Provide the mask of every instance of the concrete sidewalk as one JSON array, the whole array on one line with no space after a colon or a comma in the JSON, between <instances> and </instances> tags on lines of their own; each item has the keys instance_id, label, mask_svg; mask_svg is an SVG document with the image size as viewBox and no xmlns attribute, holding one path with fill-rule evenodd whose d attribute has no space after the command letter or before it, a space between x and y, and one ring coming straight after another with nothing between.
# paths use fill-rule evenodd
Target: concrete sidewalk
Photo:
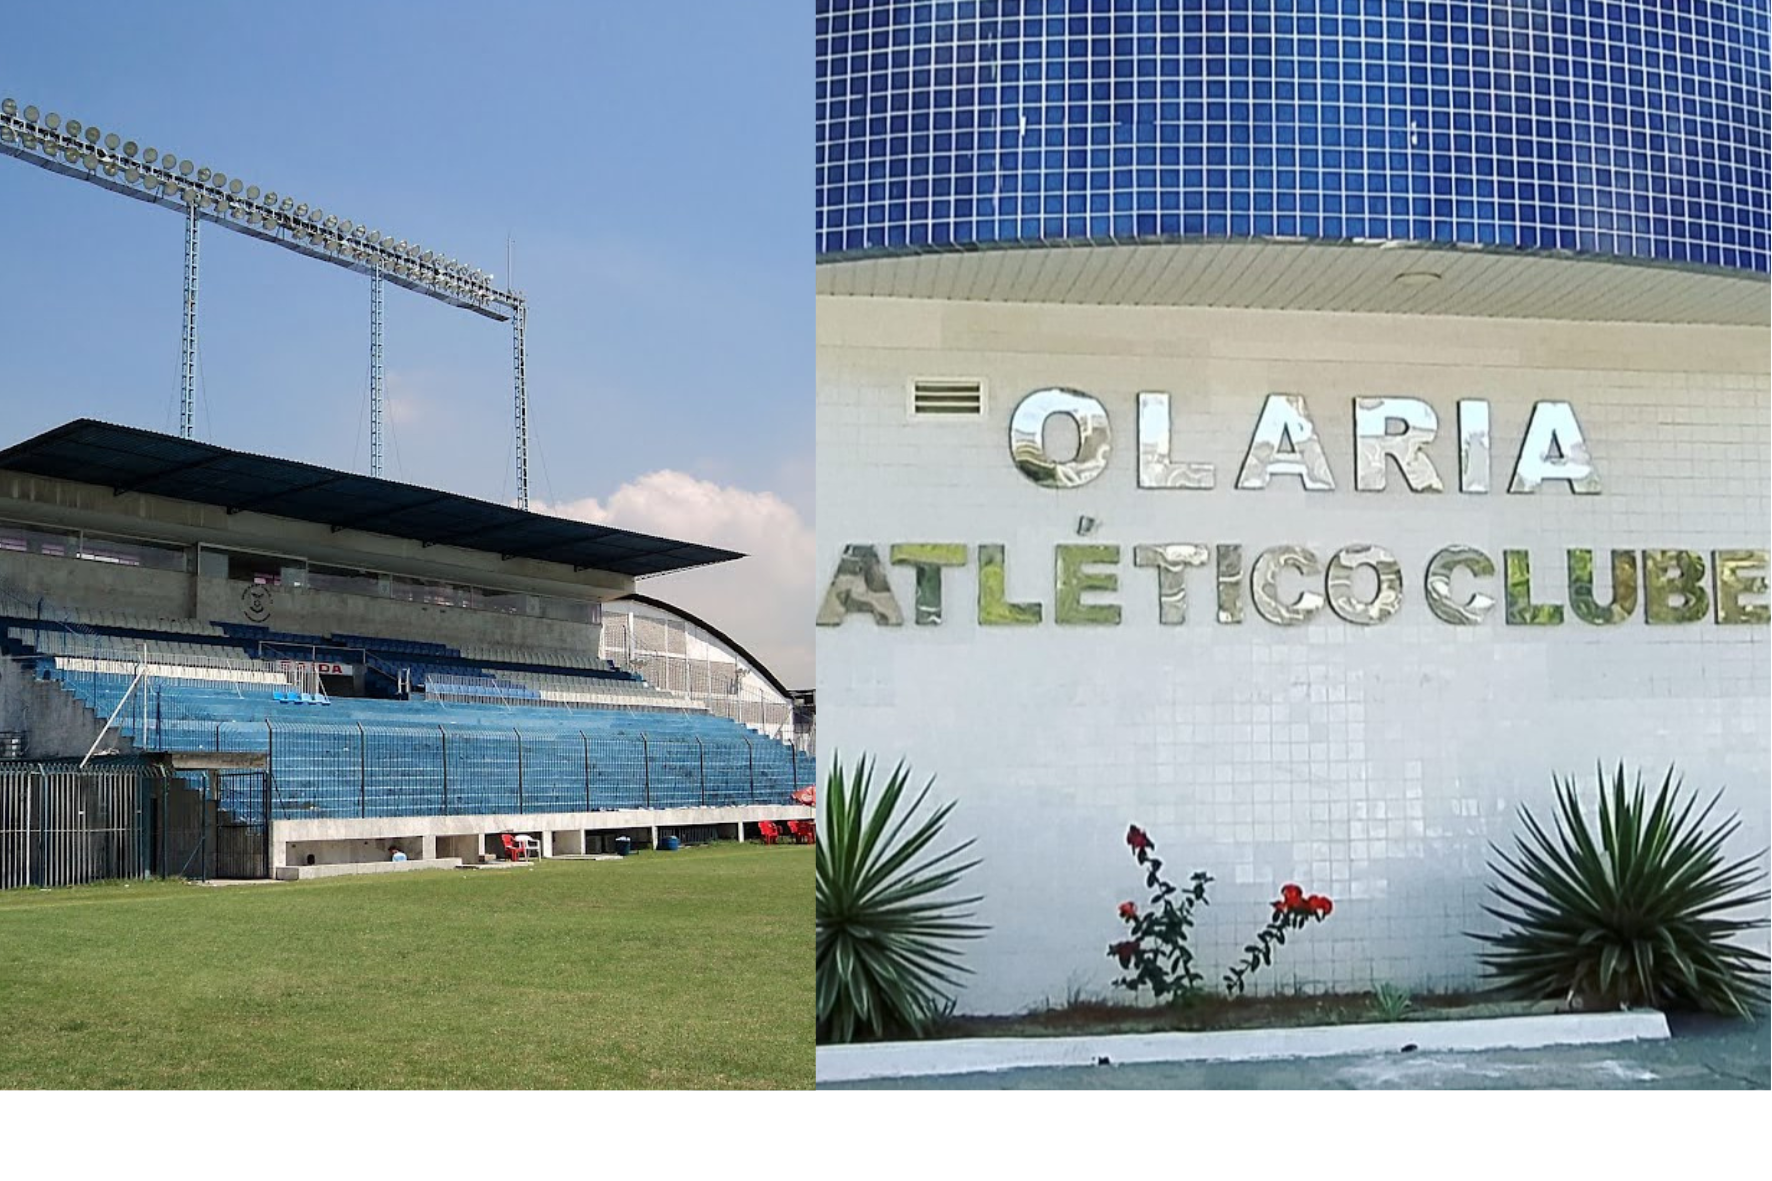
<instances>
[{"instance_id":1,"label":"concrete sidewalk","mask_svg":"<svg viewBox=\"0 0 1772 1181\"><path fill-rule=\"evenodd\" d=\"M1667 1018L1673 1037L1666 1041L1617 1043L1613 1045L1430 1054L1393 1054L1239 1063L1182 1063L1093 1068L1036 1069L819 1086L823 1089L1209 1089L1222 1090L1433 1089L1772 1089L1772 1030L1765 1017L1750 1022L1673 1015Z\"/></svg>"}]
</instances>

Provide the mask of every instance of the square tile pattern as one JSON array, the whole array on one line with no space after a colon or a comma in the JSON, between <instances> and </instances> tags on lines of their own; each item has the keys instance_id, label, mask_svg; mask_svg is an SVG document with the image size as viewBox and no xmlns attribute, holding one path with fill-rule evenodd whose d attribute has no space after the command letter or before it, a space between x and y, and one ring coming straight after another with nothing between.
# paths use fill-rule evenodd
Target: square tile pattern
<instances>
[{"instance_id":1,"label":"square tile pattern","mask_svg":"<svg viewBox=\"0 0 1772 1181\"><path fill-rule=\"evenodd\" d=\"M1155 236L1373 238L1571 251L1768 270L1768 12L1765 0L1551 0L1533 5L1484 0L819 0L816 21L816 244L825 257L882 248L961 247L1002 241L1125 240Z\"/></svg>"},{"instance_id":2,"label":"square tile pattern","mask_svg":"<svg viewBox=\"0 0 1772 1181\"><path fill-rule=\"evenodd\" d=\"M1336 900L1335 916L1289 943L1255 987L1359 990L1387 980L1419 991L1477 984L1476 944L1464 932L1495 927L1484 912L1487 842L1508 842L1519 806L1549 807L1553 771L1592 781L1595 763L1625 760L1658 777L1670 762L1746 821L1735 847L1745 856L1768 845L1768 628L1700 623L1648 626L1640 609L1619 626L1508 627L1498 606L1482 626L1454 627L1431 615L1421 593L1426 559L1445 544L1530 550L1536 598L1566 604L1566 549L1766 548L1768 531L1768 388L1764 330L1212 310L1083 308L822 297L818 311L818 593L846 544L966 543L969 565L945 571L944 622L915 626L911 570L889 567L905 626L885 629L863 615L817 631L822 756L904 758L956 807L948 834L976 838L984 863L969 876L992 931L965 951L974 970L961 1008L996 1013L1110 987L1117 903L1146 896L1122 838L1129 822L1148 828L1178 881L1198 867L1216 877L1196 942L1209 985L1267 917L1267 904L1289 880ZM1346 543L1390 547L1404 567L1404 607L1380 626L1355 627L1325 610L1303 627L1275 627L1246 606L1242 625L1215 622L1210 569L1189 571L1187 623L1159 625L1153 572L1131 566L1131 545L1168 542L1241 543L1246 563L1271 544L1306 544L1323 560ZM1495 488L1503 489L1535 399L1572 401L1604 483L1603 495L1458 493L1454 406L1461 397L1492 402ZM1106 473L1080 489L1039 489L1009 462L1008 416L1023 393L1055 384L1086 390L1107 405L1114 435ZM1437 409L1442 433L1429 450L1449 491L1412 495L1394 471L1384 493L1353 491L1352 398L1422 397ZM1286 477L1260 492L1233 485L1265 394L1302 393L1322 436L1338 490L1307 494ZM1099 522L1088 541L1123 546L1118 592L1091 596L1123 607L1118 627L1054 625L1053 545L1076 541L1079 516ZM1214 462L1218 486L1209 492L1137 489L1134 400L1145 389L1172 392L1175 458ZM974 614L978 544L1007 546L1007 597L1044 603L1038 627L979 627ZM981 378L988 388L984 416L913 420L905 383L923 376Z\"/></svg>"}]
</instances>

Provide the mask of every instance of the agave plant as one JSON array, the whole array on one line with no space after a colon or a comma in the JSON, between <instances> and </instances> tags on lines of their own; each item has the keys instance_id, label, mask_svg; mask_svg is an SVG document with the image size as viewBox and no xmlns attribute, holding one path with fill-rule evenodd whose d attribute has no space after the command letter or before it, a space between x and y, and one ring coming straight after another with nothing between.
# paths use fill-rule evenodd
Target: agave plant
<instances>
[{"instance_id":1,"label":"agave plant","mask_svg":"<svg viewBox=\"0 0 1772 1181\"><path fill-rule=\"evenodd\" d=\"M876 799L872 795L872 764L863 756L845 779L840 760L833 763L823 801L826 813L816 851L816 1029L819 1042L850 1042L858 1037L919 1036L949 1007L942 987L958 985L957 975L969 971L958 961L954 941L976 938L987 928L966 922L973 914L961 910L980 898L938 898L979 862L955 860L974 843L970 839L942 853L925 853L938 838L953 803L942 806L911 827L934 779L903 809L910 773L901 761Z\"/></svg>"},{"instance_id":2,"label":"agave plant","mask_svg":"<svg viewBox=\"0 0 1772 1181\"><path fill-rule=\"evenodd\" d=\"M1767 926L1764 854L1729 862L1721 849L1740 826L1739 816L1706 828L1720 791L1694 816L1698 800L1684 792L1671 767L1652 799L1647 799L1640 772L1629 790L1621 762L1608 792L1604 770L1598 770L1598 833L1589 828L1574 780L1554 780L1557 798L1554 836L1523 808L1524 835L1516 835L1513 856L1491 846L1500 863L1489 866L1500 880L1489 887L1499 904L1483 908L1512 927L1501 935L1474 935L1493 949L1479 957L1505 994L1528 999L1567 998L1591 1007L1664 1007L1746 1015L1767 1005L1769 957L1736 941L1742 935Z\"/></svg>"}]
</instances>

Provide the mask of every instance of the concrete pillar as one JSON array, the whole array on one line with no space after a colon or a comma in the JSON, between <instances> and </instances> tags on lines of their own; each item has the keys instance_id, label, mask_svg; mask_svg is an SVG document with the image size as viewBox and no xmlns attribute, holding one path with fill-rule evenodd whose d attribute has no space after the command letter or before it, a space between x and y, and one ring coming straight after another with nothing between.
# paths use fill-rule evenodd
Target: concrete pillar
<instances>
[{"instance_id":1,"label":"concrete pillar","mask_svg":"<svg viewBox=\"0 0 1772 1181\"><path fill-rule=\"evenodd\" d=\"M553 830L544 829L539 833L540 845L540 857L545 858L553 857Z\"/></svg>"},{"instance_id":2,"label":"concrete pillar","mask_svg":"<svg viewBox=\"0 0 1772 1181\"><path fill-rule=\"evenodd\" d=\"M656 850L658 847L658 830L656 825L652 825L649 830L650 834L650 841L649 848Z\"/></svg>"},{"instance_id":3,"label":"concrete pillar","mask_svg":"<svg viewBox=\"0 0 1772 1181\"><path fill-rule=\"evenodd\" d=\"M419 860L433 860L437 858L437 836L431 832L421 836L421 848L419 856Z\"/></svg>"},{"instance_id":4,"label":"concrete pillar","mask_svg":"<svg viewBox=\"0 0 1772 1181\"><path fill-rule=\"evenodd\" d=\"M735 832L735 840L739 843L743 843L744 838L743 831L743 820L734 823L733 827Z\"/></svg>"}]
</instances>

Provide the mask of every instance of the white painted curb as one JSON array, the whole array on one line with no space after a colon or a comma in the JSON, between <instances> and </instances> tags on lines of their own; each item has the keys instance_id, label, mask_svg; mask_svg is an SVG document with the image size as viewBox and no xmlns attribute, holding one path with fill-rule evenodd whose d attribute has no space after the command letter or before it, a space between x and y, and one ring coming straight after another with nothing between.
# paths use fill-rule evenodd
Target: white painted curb
<instances>
[{"instance_id":1,"label":"white painted curb","mask_svg":"<svg viewBox=\"0 0 1772 1181\"><path fill-rule=\"evenodd\" d=\"M985 1038L817 1047L814 1077L819 1084L889 1078L949 1075L1035 1067L1067 1067L1165 1062L1227 1062L1400 1052L1408 1044L1423 1052L1517 1049L1666 1039L1670 1035L1664 1016L1653 1009L1623 1012L1250 1030L1033 1038Z\"/></svg>"}]
</instances>

